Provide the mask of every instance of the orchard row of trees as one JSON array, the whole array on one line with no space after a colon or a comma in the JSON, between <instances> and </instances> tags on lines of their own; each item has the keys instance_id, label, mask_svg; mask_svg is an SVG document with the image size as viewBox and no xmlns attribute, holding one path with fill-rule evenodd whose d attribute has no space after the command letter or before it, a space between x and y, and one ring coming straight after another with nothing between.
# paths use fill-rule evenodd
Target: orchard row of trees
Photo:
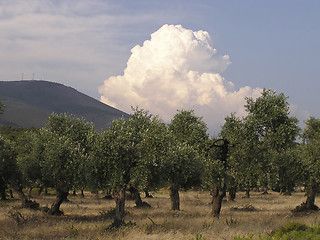
<instances>
[{"instance_id":1,"label":"orchard row of trees","mask_svg":"<svg viewBox=\"0 0 320 240\"><path fill-rule=\"evenodd\" d=\"M245 190L248 198L252 188L259 188L267 192L269 188L288 195L297 186L308 186L308 200L296 209L317 209L314 203L320 171L320 119L311 117L306 123L306 127L302 134L298 126L298 120L290 115L287 98L284 94L264 89L258 99L246 98L245 108L248 113L246 117L240 118L233 114L225 118L225 122L218 137L212 139L207 132L207 127L201 117L196 116L192 110L179 110L169 124L165 124L159 117L151 114L147 111L135 108L128 121L122 118L112 122L111 127L100 133L95 132L93 124L66 114L51 114L46 127L38 130L27 131L18 137L0 136L0 193L2 199L6 198L6 190L10 187L17 190L25 203L30 201L21 190L26 187L56 188L57 196L49 211L52 214L61 214L60 207L61 203L66 200L70 190L77 189L105 190L112 193L116 203L114 226L124 224L125 192L128 188L135 196L137 206L144 205L139 194L142 191L155 191L164 187L170 189L171 206L172 210L180 210L179 191L194 188L209 189L212 196L212 214L217 217L220 215L221 204L228 191L231 201L235 198L237 190ZM301 142L296 141L301 134Z\"/></svg>"}]
</instances>

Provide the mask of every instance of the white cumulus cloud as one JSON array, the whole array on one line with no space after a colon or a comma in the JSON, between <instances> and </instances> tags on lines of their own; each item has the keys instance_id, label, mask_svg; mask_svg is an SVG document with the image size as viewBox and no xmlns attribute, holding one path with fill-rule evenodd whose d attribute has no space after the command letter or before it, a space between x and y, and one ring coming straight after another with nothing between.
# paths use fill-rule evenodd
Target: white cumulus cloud
<instances>
[{"instance_id":1,"label":"white cumulus cloud","mask_svg":"<svg viewBox=\"0 0 320 240\"><path fill-rule=\"evenodd\" d=\"M218 133L225 117L234 111L241 116L245 115L244 106L246 96L253 97L259 97L261 88L252 89L248 85L237 90L233 83L223 78L221 74L231 63L229 55L218 55L217 50L213 48L210 36L207 31L194 31L184 28L180 25L165 25L151 35L151 39L144 42L142 46L133 47L123 75L113 76L104 81L104 85L100 87L101 101L127 112L131 112L131 106L137 106L158 115L166 121L170 121L178 109L194 109L196 114L203 117L208 126L211 133Z\"/></svg>"}]
</instances>

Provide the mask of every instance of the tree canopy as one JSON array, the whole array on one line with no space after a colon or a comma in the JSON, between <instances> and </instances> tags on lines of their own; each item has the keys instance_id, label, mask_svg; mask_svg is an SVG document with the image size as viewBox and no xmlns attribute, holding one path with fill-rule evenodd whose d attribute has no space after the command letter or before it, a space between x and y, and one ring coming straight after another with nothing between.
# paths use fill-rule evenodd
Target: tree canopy
<instances>
[{"instance_id":1,"label":"tree canopy","mask_svg":"<svg viewBox=\"0 0 320 240\"><path fill-rule=\"evenodd\" d=\"M0 191L1 199L4 200L6 199L6 195L5 190L8 188L9 184L14 182L16 177L18 176L18 168L16 162L16 153L10 142L0 135Z\"/></svg>"},{"instance_id":2,"label":"tree canopy","mask_svg":"<svg viewBox=\"0 0 320 240\"><path fill-rule=\"evenodd\" d=\"M304 180L305 180L304 184L308 186L307 199L305 203L303 203L294 210L298 211L305 210L305 209L310 210L318 210L318 208L315 204L315 199L319 183L320 175L320 118L311 117L305 122L306 126L303 132L302 137L303 142L301 145L301 151L303 166L304 166L303 171Z\"/></svg>"},{"instance_id":3,"label":"tree canopy","mask_svg":"<svg viewBox=\"0 0 320 240\"><path fill-rule=\"evenodd\" d=\"M298 136L300 129L298 125L298 121L296 117L290 116L289 105L287 98L283 93L277 94L276 91L269 89L263 89L261 96L255 99L251 98L246 98L246 103L245 108L248 113L246 120L252 125L255 130L259 140L259 150L262 155L259 161L262 174L259 180L262 186L280 188L284 192L290 191L292 182L286 180L290 175L290 168L292 168L292 158L288 158L283 155L292 150L296 145L295 141Z\"/></svg>"}]
</instances>

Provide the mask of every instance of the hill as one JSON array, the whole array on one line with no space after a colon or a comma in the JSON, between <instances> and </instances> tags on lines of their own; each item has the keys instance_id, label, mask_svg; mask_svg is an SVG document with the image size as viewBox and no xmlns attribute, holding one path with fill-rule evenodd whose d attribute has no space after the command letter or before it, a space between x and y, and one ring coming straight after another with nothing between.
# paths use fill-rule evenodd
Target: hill
<instances>
[{"instance_id":1,"label":"hill","mask_svg":"<svg viewBox=\"0 0 320 240\"><path fill-rule=\"evenodd\" d=\"M48 119L48 115L53 112L60 114L61 113L65 113L72 114L78 117L84 118L86 121L94 123L97 130L110 126L112 120L122 117L128 118L128 114L109 106L74 89L74 88L65 86L61 84L47 81L29 80L31 81L0 81L0 101L5 105L5 109L4 113L0 115L0 125L4 126L23 127L44 127Z\"/></svg>"}]
</instances>

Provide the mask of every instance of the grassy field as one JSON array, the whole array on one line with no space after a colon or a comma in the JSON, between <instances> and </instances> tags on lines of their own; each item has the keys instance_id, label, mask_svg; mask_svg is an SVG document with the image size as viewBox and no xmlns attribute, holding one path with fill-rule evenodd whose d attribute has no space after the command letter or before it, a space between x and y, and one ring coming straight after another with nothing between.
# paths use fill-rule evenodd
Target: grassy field
<instances>
[{"instance_id":1,"label":"grassy field","mask_svg":"<svg viewBox=\"0 0 320 240\"><path fill-rule=\"evenodd\" d=\"M126 200L126 208L127 214L125 220L128 225L117 229L107 229L113 220L111 214L115 204L113 200L103 199L103 195L87 193L85 198L69 195L69 202L62 204L61 208L66 215L60 217L50 216L40 211L20 208L20 200L0 201L0 239L129 239L133 240L137 239L196 239L196 234L200 233L205 239L232 239L237 236L244 237L252 233L256 236L260 234L266 235L289 222L295 222L304 223L311 226L319 223L320 212L306 214L292 215L290 211L305 200L304 193L295 193L291 196L282 196L274 192L267 195L252 191L251 198L244 198L244 193L238 193L235 202L224 201L220 219L213 219L210 214L211 210L209 193L204 191L199 192L191 191L180 193L181 203L181 211L177 212L170 211L170 199L167 191L153 192L154 198L142 199L150 204L153 208L138 209L134 207L134 201ZM50 206L54 199L55 195L43 196L34 196L34 199L43 206ZM244 205L252 204L253 211L245 211Z\"/></svg>"}]
</instances>

